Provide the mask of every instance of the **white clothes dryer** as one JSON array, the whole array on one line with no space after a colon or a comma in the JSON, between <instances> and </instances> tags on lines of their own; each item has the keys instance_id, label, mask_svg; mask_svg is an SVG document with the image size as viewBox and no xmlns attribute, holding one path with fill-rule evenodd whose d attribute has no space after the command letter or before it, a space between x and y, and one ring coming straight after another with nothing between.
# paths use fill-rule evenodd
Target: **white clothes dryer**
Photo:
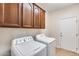
<instances>
[{"instance_id":1,"label":"white clothes dryer","mask_svg":"<svg viewBox=\"0 0 79 59\"><path fill-rule=\"evenodd\" d=\"M36 36L36 41L40 42L47 45L47 56L54 56L55 55L56 45L56 40L57 39L48 37L44 34L39 34L37 35Z\"/></svg>"}]
</instances>

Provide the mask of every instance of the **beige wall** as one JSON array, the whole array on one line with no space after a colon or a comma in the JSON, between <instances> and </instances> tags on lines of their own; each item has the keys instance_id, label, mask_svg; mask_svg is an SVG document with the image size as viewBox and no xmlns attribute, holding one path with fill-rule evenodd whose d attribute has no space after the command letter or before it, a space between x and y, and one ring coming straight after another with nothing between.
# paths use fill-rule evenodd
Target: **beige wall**
<instances>
[{"instance_id":1,"label":"beige wall","mask_svg":"<svg viewBox=\"0 0 79 59\"><path fill-rule=\"evenodd\" d=\"M10 55L11 41L12 40L15 38L27 35L31 35L34 36L42 31L39 30L41 29L28 29L14 28L0 28L0 56L3 55Z\"/></svg>"},{"instance_id":2,"label":"beige wall","mask_svg":"<svg viewBox=\"0 0 79 59\"><path fill-rule=\"evenodd\" d=\"M57 40L57 47L60 47L60 43L59 36L60 38L59 31L60 33L59 28L59 23L60 19L66 18L69 17L77 16L78 22L79 20L79 4L75 5L74 5L63 8L49 13L48 16L49 16L47 20L50 22L46 23L50 25L47 27L49 33L51 37L55 37Z\"/></svg>"}]
</instances>

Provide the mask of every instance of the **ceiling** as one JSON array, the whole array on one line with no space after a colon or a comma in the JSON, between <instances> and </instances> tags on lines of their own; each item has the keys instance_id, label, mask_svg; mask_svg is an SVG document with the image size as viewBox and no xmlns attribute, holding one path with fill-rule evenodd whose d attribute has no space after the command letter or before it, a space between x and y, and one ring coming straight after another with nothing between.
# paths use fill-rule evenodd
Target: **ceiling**
<instances>
[{"instance_id":1,"label":"ceiling","mask_svg":"<svg viewBox=\"0 0 79 59\"><path fill-rule=\"evenodd\" d=\"M49 12L62 8L75 4L76 3L37 3L37 5L38 5L44 9Z\"/></svg>"}]
</instances>

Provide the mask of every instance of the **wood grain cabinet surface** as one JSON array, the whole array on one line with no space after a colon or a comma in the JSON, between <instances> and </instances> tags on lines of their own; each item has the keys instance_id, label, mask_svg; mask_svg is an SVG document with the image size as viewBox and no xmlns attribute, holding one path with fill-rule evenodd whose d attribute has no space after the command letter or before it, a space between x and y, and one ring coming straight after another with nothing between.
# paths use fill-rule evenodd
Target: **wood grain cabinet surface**
<instances>
[{"instance_id":1,"label":"wood grain cabinet surface","mask_svg":"<svg viewBox=\"0 0 79 59\"><path fill-rule=\"evenodd\" d=\"M29 28L33 28L33 4L29 3L23 3L23 25L22 23L23 27Z\"/></svg>"},{"instance_id":2,"label":"wood grain cabinet surface","mask_svg":"<svg viewBox=\"0 0 79 59\"><path fill-rule=\"evenodd\" d=\"M40 10L40 28L45 28L45 11L41 9Z\"/></svg>"},{"instance_id":3,"label":"wood grain cabinet surface","mask_svg":"<svg viewBox=\"0 0 79 59\"><path fill-rule=\"evenodd\" d=\"M3 5L4 4L0 3L0 26L4 25L3 24Z\"/></svg>"},{"instance_id":4,"label":"wood grain cabinet surface","mask_svg":"<svg viewBox=\"0 0 79 59\"><path fill-rule=\"evenodd\" d=\"M20 16L19 18L20 12L20 4L16 3L5 3L3 7L4 9L4 26L9 26L20 27Z\"/></svg>"},{"instance_id":5,"label":"wood grain cabinet surface","mask_svg":"<svg viewBox=\"0 0 79 59\"><path fill-rule=\"evenodd\" d=\"M15 27L28 28L45 28L45 11L39 7L39 6L34 3L0 3L0 26L5 27Z\"/></svg>"},{"instance_id":6,"label":"wood grain cabinet surface","mask_svg":"<svg viewBox=\"0 0 79 59\"><path fill-rule=\"evenodd\" d=\"M40 9L35 3L34 6L34 28L40 28Z\"/></svg>"}]
</instances>

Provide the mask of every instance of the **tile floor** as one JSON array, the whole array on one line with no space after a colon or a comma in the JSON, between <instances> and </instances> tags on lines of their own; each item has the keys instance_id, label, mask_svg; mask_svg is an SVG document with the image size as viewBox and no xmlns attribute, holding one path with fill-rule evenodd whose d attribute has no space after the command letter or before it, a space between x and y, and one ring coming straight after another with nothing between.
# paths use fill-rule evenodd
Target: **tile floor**
<instances>
[{"instance_id":1,"label":"tile floor","mask_svg":"<svg viewBox=\"0 0 79 59\"><path fill-rule=\"evenodd\" d=\"M56 48L56 56L79 56L79 54L72 52L59 48Z\"/></svg>"}]
</instances>

